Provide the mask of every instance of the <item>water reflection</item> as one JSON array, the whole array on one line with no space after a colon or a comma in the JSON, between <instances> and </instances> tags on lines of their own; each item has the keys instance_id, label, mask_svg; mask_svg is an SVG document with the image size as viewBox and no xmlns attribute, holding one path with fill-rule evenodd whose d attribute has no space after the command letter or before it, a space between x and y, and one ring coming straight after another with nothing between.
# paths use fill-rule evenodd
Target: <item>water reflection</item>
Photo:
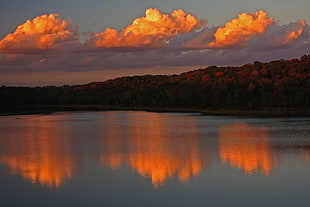
<instances>
[{"instance_id":1,"label":"water reflection","mask_svg":"<svg viewBox=\"0 0 310 207\"><path fill-rule=\"evenodd\" d=\"M190 137L178 136L173 129L169 128L171 126L170 119L159 116L154 116L144 122L143 128L132 128L132 131L129 143L130 147L129 161L131 167L144 177L150 177L153 185L155 187L163 186L168 178L177 177L182 182L187 182L191 177L196 176L201 172L203 164L202 161L202 154L199 148L199 144L197 134L194 134ZM192 119L188 119L189 126L196 126ZM135 125L139 124L140 120L135 120L136 124Z\"/></svg>"},{"instance_id":2,"label":"water reflection","mask_svg":"<svg viewBox=\"0 0 310 207\"><path fill-rule=\"evenodd\" d=\"M221 160L225 163L230 163L232 167L243 169L245 173L249 175L255 172L262 172L266 175L270 175L271 171L277 164L276 158L272 151L269 140L269 134L268 129L264 126L255 126L255 127L245 123L232 123L234 124L225 125L220 127L218 136L219 138L219 152Z\"/></svg>"},{"instance_id":3,"label":"water reflection","mask_svg":"<svg viewBox=\"0 0 310 207\"><path fill-rule=\"evenodd\" d=\"M104 127L104 131L105 131L104 135L104 139L99 139L99 147L103 148L104 152L99 155L99 160L101 164L105 164L109 165L110 168L114 170L119 169L121 165L125 162L126 158L122 151L122 141L126 143L126 139L122 139L121 135L118 133L124 130L126 130L125 129L118 125L111 125L108 127Z\"/></svg>"},{"instance_id":4,"label":"water reflection","mask_svg":"<svg viewBox=\"0 0 310 207\"><path fill-rule=\"evenodd\" d=\"M281 157L288 153L282 149L291 150L292 146L282 137L277 137L272 134L273 129L267 124L263 125L251 122L217 121L220 119L211 119L207 117L175 114L164 114L141 112L101 112L103 113L73 114L58 114L46 116L27 116L17 120L11 117L0 119L0 163L5 164L11 169L11 173L20 175L27 180L54 188L58 188L71 179L83 169L84 163L88 160L95 160L97 165L107 165L113 170L122 170L122 166L129 168L151 181L154 187L164 186L168 180L176 178L180 182L184 183L211 167L211 162L217 162L217 156L221 162L242 170L248 175L259 173L268 176L277 165ZM309 142L308 138L304 138L309 145L300 142L297 148L293 146L293 150L298 154L299 158L309 162L310 153ZM281 145L277 145L277 140L281 141ZM288 143L284 148L282 143Z\"/></svg>"},{"instance_id":5,"label":"water reflection","mask_svg":"<svg viewBox=\"0 0 310 207\"><path fill-rule=\"evenodd\" d=\"M124 163L142 176L150 178L153 186L158 187L163 186L167 180L176 177L182 182L187 182L191 177L196 176L202 171L203 165L203 158L201 150L199 150L199 141L196 133L191 134L192 136L187 137L177 133L175 128L170 126L174 124L169 117L140 112L140 116L130 118L127 125L115 125L105 130L106 139L101 140L101 146L107 146L107 152L100 155L100 163L107 164L113 169L117 169ZM192 130L197 131L195 122L193 123L194 119L189 118L187 122ZM127 132L122 134L119 133L120 131ZM123 121L127 118L124 116Z\"/></svg>"},{"instance_id":6,"label":"water reflection","mask_svg":"<svg viewBox=\"0 0 310 207\"><path fill-rule=\"evenodd\" d=\"M305 160L303 161L310 162L310 146L306 146L308 147L301 147L300 150L301 157Z\"/></svg>"},{"instance_id":7,"label":"water reflection","mask_svg":"<svg viewBox=\"0 0 310 207\"><path fill-rule=\"evenodd\" d=\"M66 127L52 126L47 115L33 119L28 119L23 122L23 126L20 128L7 128L6 133L7 136L3 139L1 139L1 144L6 146L1 153L0 158L0 162L10 167L12 174L18 174L33 183L37 183L51 187L59 188L65 181L70 180L77 169L77 165L74 156L71 152L72 144L71 140L66 136L68 132ZM15 125L17 123L11 123Z\"/></svg>"}]
</instances>

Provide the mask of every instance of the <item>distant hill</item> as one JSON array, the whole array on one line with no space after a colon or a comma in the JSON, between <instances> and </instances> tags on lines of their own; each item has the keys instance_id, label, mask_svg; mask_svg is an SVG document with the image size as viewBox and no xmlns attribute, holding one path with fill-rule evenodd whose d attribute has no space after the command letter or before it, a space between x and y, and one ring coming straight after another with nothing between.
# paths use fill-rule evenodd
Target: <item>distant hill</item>
<instances>
[{"instance_id":1,"label":"distant hill","mask_svg":"<svg viewBox=\"0 0 310 207\"><path fill-rule=\"evenodd\" d=\"M36 106L59 105L98 105L120 107L148 107L153 108L167 107L209 109L234 109L249 110L258 109L262 110L268 108L284 110L292 109L305 110L309 111L310 107L310 55L305 55L299 59L285 60L279 60L266 63L256 62L238 67L223 67L211 66L204 69L200 69L176 75L149 75L118 78L102 82L95 82L84 85L55 87L54 86L42 87L12 87L2 86L0 89L0 103L1 111L4 112L17 108L22 108Z\"/></svg>"}]
</instances>

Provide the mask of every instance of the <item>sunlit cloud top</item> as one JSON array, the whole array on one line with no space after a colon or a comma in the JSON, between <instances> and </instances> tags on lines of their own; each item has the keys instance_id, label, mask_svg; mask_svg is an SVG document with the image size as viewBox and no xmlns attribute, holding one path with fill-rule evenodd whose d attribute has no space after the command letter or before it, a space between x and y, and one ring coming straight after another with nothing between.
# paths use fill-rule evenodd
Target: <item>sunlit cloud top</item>
<instances>
[{"instance_id":1,"label":"sunlit cloud top","mask_svg":"<svg viewBox=\"0 0 310 207\"><path fill-rule=\"evenodd\" d=\"M78 32L76 27L72 25L69 21L62 19L59 14L55 14L51 13L53 14L38 16L32 20L28 20L23 24L18 26L14 33L6 35L0 42L0 53L27 53L34 50L41 50L56 49L60 47L63 43L71 42L77 40L78 36Z\"/></svg>"},{"instance_id":2,"label":"sunlit cloud top","mask_svg":"<svg viewBox=\"0 0 310 207\"><path fill-rule=\"evenodd\" d=\"M225 47L238 46L242 46L248 42L252 37L261 35L265 33L266 29L275 23L272 17L269 18L267 12L260 10L259 12L253 13L245 13L239 14L237 18L225 24L225 27L220 27L214 35L215 37L215 41L208 44L209 47Z\"/></svg>"},{"instance_id":3,"label":"sunlit cloud top","mask_svg":"<svg viewBox=\"0 0 310 207\"><path fill-rule=\"evenodd\" d=\"M238 65L256 61L269 61L275 59L297 58L310 53L310 38L309 26L305 20L300 20L286 24L282 24L263 9L253 13L242 13L233 17L221 26L215 26L206 19L201 19L181 9L174 10L170 13L165 13L156 8L148 8L144 16L136 18L127 26L121 29L106 28L99 32L86 32L88 38L84 41L79 38L80 34L76 25L69 20L64 19L58 14L47 14L39 16L22 24L12 33L5 36L0 42L0 71L66 71L83 71L115 69L171 67L191 66L189 70L196 66L211 65Z\"/></svg>"},{"instance_id":4,"label":"sunlit cloud top","mask_svg":"<svg viewBox=\"0 0 310 207\"><path fill-rule=\"evenodd\" d=\"M150 8L145 11L145 17L141 17L134 20L131 25L128 26L120 31L114 29L108 28L104 31L93 36L88 38L86 42L87 45L91 45L97 47L111 48L112 47L132 47L155 46L159 46L165 43L169 43L169 40L181 33L187 33L195 29L200 28L206 24L206 21L202 21L190 14L188 14L181 9L175 10L170 14L165 14L161 12L155 8Z\"/></svg>"}]
</instances>

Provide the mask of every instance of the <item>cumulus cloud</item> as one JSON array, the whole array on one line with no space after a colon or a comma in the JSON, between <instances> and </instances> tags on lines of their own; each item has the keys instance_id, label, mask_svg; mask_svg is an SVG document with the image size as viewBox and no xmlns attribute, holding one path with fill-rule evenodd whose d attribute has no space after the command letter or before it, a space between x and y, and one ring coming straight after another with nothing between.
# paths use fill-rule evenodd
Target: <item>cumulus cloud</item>
<instances>
[{"instance_id":1,"label":"cumulus cloud","mask_svg":"<svg viewBox=\"0 0 310 207\"><path fill-rule=\"evenodd\" d=\"M52 49L56 49L65 43L70 43L78 39L78 32L76 27L72 25L69 21L62 19L59 14L51 14L39 16L31 20L27 20L24 24L18 26L14 33L9 34L0 41L0 53L27 53L31 52L48 50Z\"/></svg>"},{"instance_id":2,"label":"cumulus cloud","mask_svg":"<svg viewBox=\"0 0 310 207\"><path fill-rule=\"evenodd\" d=\"M120 31L114 29L108 28L103 32L95 34L95 35L88 38L85 45L96 47L110 48L117 47L143 47L147 46L156 47L168 44L171 39L182 33L187 33L193 30L198 29L205 25L208 22L200 20L194 16L185 12L181 9L175 10L170 14L165 14L161 12L155 8L150 8L145 11L145 17L141 17L134 20L131 25L128 26Z\"/></svg>"},{"instance_id":3,"label":"cumulus cloud","mask_svg":"<svg viewBox=\"0 0 310 207\"><path fill-rule=\"evenodd\" d=\"M305 44L309 39L309 28L305 20L301 20L296 22L284 25L276 24L267 30L263 37L252 42L253 46L254 44L261 48L277 48L294 46L302 44Z\"/></svg>"},{"instance_id":4,"label":"cumulus cloud","mask_svg":"<svg viewBox=\"0 0 310 207\"><path fill-rule=\"evenodd\" d=\"M218 28L219 27L210 27L212 28L206 27L204 27L197 31L193 31L185 34L182 34L174 38L170 41L170 46L175 47L179 47L183 49L206 49L207 47L207 43L214 41L214 34Z\"/></svg>"},{"instance_id":5,"label":"cumulus cloud","mask_svg":"<svg viewBox=\"0 0 310 207\"><path fill-rule=\"evenodd\" d=\"M199 19L179 9L167 14L155 9L147 9L144 17L137 18L130 25L118 31L109 27L100 33L88 33L89 37L84 44L79 41L77 28L68 20L64 20L57 14L43 15L27 21L18 27L14 33L8 35L0 41L0 66L0 70L49 71L61 70L68 71L82 71L133 68L162 67L171 67L188 66L190 70L197 66L206 65L238 65L256 61L268 61L282 58L286 59L299 57L310 53L309 28L306 22L302 20L284 25L275 20L264 11L260 11L253 13L242 13L236 18L229 21L222 27L214 26L210 27L206 26L207 21Z\"/></svg>"},{"instance_id":6,"label":"cumulus cloud","mask_svg":"<svg viewBox=\"0 0 310 207\"><path fill-rule=\"evenodd\" d=\"M220 48L231 47L245 46L247 42L256 36L259 36L265 33L266 29L274 24L276 22L270 17L269 19L267 12L261 10L255 13L243 13L238 15L238 18L234 19L226 24L225 27L222 27L217 30L214 35L215 37L215 41L208 44L208 47L216 47Z\"/></svg>"}]
</instances>

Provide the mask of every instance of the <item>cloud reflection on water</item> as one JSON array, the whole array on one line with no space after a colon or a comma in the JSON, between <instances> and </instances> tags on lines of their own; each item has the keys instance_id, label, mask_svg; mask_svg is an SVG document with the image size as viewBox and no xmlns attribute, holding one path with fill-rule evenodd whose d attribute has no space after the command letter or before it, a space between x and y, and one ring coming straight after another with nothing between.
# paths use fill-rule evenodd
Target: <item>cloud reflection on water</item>
<instances>
[{"instance_id":1,"label":"cloud reflection on water","mask_svg":"<svg viewBox=\"0 0 310 207\"><path fill-rule=\"evenodd\" d=\"M212 123L195 116L175 114L162 114L143 112L106 112L95 116L94 121L92 118L87 121L80 119L75 120L74 114L58 114L18 120L9 117L0 121L0 163L7 165L11 170L11 174L20 175L32 183L36 183L53 188L59 188L84 169L86 160L96 160L96 165L107 165L113 170L122 170L122 166L129 168L140 175L151 180L153 187L162 187L171 179L176 179L180 182L185 183L198 176L204 171L212 167L212 162L217 162L217 160L234 168L243 170L246 175L261 174L269 176L274 168L281 164L279 160L279 148L274 146L271 139L272 131L267 125L243 122L224 122ZM309 162L310 147L301 147L292 149L298 154L299 158ZM215 130L215 134L205 132Z\"/></svg>"},{"instance_id":2,"label":"cloud reflection on water","mask_svg":"<svg viewBox=\"0 0 310 207\"><path fill-rule=\"evenodd\" d=\"M226 163L230 163L231 166L237 168L244 170L246 174L250 175L256 172L261 172L266 176L270 175L272 170L277 164L276 157L272 150L269 140L269 133L267 127L263 126L252 126L248 124L244 123L234 123L227 125L221 126L219 132L218 136L219 142L219 152L222 162Z\"/></svg>"}]
</instances>

